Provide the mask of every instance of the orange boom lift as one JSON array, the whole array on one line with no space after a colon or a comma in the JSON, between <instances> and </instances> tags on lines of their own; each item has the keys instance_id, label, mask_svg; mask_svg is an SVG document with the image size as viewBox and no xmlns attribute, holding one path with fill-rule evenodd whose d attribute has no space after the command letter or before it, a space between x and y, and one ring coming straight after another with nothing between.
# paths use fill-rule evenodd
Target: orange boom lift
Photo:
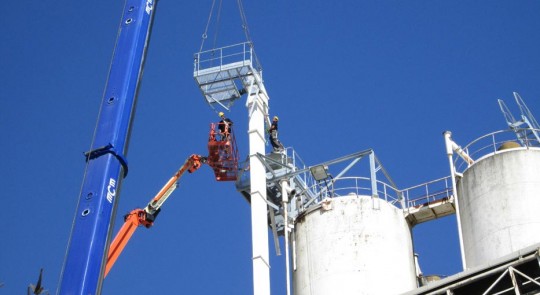
<instances>
[{"instance_id":1,"label":"orange boom lift","mask_svg":"<svg viewBox=\"0 0 540 295\"><path fill-rule=\"evenodd\" d=\"M104 276L106 276L123 250L138 226L144 226L149 229L153 224L157 216L161 210L161 206L178 186L178 181L184 173L186 171L192 173L200 168L202 164L206 162L206 158L199 155L191 155L175 174L170 179L149 203L144 209L136 209L132 211L124 217L125 222L117 235L112 242L108 254L105 272Z\"/></svg>"},{"instance_id":2,"label":"orange boom lift","mask_svg":"<svg viewBox=\"0 0 540 295\"><path fill-rule=\"evenodd\" d=\"M155 220L160 211L163 204L178 186L178 181L186 171L192 173L199 169L203 163L207 163L213 170L217 181L235 181L238 173L238 152L235 139L232 130L228 130L226 135L220 137L218 123L212 123L209 135L208 148L209 156L205 157L195 154L191 155L174 175L169 180L149 203L144 209L136 209L124 216L124 223L120 230L112 242L109 249L104 276L105 278L129 241L135 231L139 226L152 227Z\"/></svg>"}]
</instances>

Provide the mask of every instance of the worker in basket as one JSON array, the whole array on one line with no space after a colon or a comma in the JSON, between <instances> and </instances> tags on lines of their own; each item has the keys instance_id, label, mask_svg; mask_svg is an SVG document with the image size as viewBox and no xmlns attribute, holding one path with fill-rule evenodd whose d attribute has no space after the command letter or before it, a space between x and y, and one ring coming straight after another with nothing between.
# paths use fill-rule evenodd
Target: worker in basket
<instances>
[{"instance_id":1,"label":"worker in basket","mask_svg":"<svg viewBox=\"0 0 540 295\"><path fill-rule=\"evenodd\" d=\"M226 118L224 113L223 112L219 112L219 116L221 120L218 125L219 133L221 137L221 141L228 141L229 139L233 123L229 118Z\"/></svg>"}]
</instances>

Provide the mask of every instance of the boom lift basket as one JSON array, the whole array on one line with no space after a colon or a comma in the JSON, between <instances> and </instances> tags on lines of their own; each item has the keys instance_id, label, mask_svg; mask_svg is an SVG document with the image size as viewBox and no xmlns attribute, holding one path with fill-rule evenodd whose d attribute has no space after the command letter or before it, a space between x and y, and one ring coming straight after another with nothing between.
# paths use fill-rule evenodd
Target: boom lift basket
<instances>
[{"instance_id":1,"label":"boom lift basket","mask_svg":"<svg viewBox=\"0 0 540 295\"><path fill-rule=\"evenodd\" d=\"M234 134L231 130L222 135L218 127L220 123L211 123L208 144L208 154L207 163L213 170L217 181L236 181L238 173L238 161L239 155Z\"/></svg>"}]
</instances>

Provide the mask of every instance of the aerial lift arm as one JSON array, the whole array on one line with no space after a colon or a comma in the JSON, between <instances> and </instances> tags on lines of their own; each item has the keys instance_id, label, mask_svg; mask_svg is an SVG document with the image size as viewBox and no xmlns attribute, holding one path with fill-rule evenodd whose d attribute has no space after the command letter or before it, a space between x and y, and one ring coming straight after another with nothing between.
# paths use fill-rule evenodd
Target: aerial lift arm
<instances>
[{"instance_id":1,"label":"aerial lift arm","mask_svg":"<svg viewBox=\"0 0 540 295\"><path fill-rule=\"evenodd\" d=\"M144 209L135 209L125 216L125 222L117 235L111 244L107 259L105 272L104 276L106 276L129 241L136 229L141 225L150 228L161 210L161 207L178 185L178 180L181 178L185 171L191 173L199 169L202 164L206 162L206 158L199 155L191 155L174 175L169 180L156 195L152 199Z\"/></svg>"}]
</instances>

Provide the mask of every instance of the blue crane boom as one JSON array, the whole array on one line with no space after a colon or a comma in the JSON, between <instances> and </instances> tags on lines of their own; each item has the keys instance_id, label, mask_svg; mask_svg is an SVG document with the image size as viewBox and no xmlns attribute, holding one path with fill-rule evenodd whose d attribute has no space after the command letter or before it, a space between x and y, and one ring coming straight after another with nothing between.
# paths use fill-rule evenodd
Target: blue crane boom
<instances>
[{"instance_id":1,"label":"blue crane boom","mask_svg":"<svg viewBox=\"0 0 540 295\"><path fill-rule=\"evenodd\" d=\"M91 148L86 154L87 165L80 194L60 281L59 294L100 294L108 247L113 228L120 185L128 170L126 156L130 134L131 124L135 110L138 86L140 81L155 10L156 0L126 0L118 33L115 47Z\"/></svg>"}]
</instances>

